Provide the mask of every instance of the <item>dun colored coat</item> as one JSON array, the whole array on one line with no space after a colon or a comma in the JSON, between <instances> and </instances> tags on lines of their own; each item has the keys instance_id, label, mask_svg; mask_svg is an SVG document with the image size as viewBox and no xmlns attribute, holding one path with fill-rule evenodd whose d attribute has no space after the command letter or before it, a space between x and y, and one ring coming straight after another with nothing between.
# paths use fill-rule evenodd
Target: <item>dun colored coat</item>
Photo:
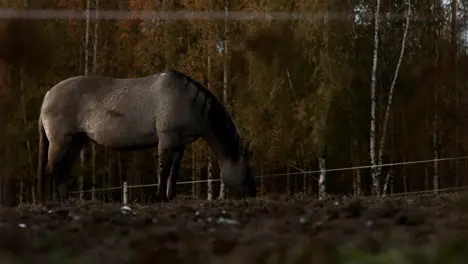
<instances>
[{"instance_id":1,"label":"dun colored coat","mask_svg":"<svg viewBox=\"0 0 468 264\"><path fill-rule=\"evenodd\" d=\"M229 187L236 189L246 196L252 197L256 195L255 181L250 166L250 157L249 142L242 139L229 113L220 101L208 90L188 76L175 70L170 70L145 77L125 79L93 76L77 76L61 81L48 91L44 97L39 116L39 137L38 192L40 201L45 201L50 193L51 183L55 184L61 199L68 198L67 181L70 170L80 151L90 141L111 149L123 151L157 147L159 158L159 172L157 194L160 200L167 201L175 196L174 188L178 178L179 169L186 145L191 143L200 137L205 140L218 159L222 181ZM169 175L171 188L167 189Z\"/></svg>"}]
</instances>

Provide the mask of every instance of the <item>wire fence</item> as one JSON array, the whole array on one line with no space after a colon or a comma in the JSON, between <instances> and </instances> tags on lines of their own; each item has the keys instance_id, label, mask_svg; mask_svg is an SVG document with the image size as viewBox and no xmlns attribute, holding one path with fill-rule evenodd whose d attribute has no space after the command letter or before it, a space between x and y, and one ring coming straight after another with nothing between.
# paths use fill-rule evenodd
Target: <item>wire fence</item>
<instances>
[{"instance_id":1,"label":"wire fence","mask_svg":"<svg viewBox=\"0 0 468 264\"><path fill-rule=\"evenodd\" d=\"M410 196L418 195L422 195L426 194L433 193L436 191L439 193L455 192L459 191L468 190L468 186L460 186L459 187L455 187L441 188L436 190L432 190L414 191L398 193L388 194L384 195L386 196L401 196L412 195Z\"/></svg>"},{"instance_id":2,"label":"wire fence","mask_svg":"<svg viewBox=\"0 0 468 264\"><path fill-rule=\"evenodd\" d=\"M90 21L101 20L131 20L136 19L156 22L161 20L166 21L189 20L244 20L248 21L256 20L260 21L269 20L314 20L321 21L326 18L332 20L343 20L356 19L356 15L363 19L371 19L375 15L371 12L358 11L354 12L261 12L231 11L227 12L223 11L175 11L121 10L99 10L91 9L87 10L57 9L24 9L0 8L0 19L56 20L84 20L89 19ZM352 166L321 170L313 170L293 172L259 175L255 178L260 179L288 176L303 175L312 179L316 179L311 175L323 172L334 172L367 169L375 167L383 167L402 166L454 160L463 160L468 159L468 155L467 156L455 157L398 162L373 165ZM158 183L130 185L125 181L119 186L101 188L96 188L80 191L71 191L72 194L113 191L116 190L122 190L126 194L128 189L132 189L152 187L157 187ZM395 196L430 193L435 191L440 192L456 191L468 189L464 186L430 190L388 194L386 196ZM382 19L396 21L406 19L408 13L402 12L397 13L387 13ZM222 179L207 179L205 180L197 180L181 181L176 183L177 185L196 184L201 183L220 182ZM433 15L419 13L412 17L412 21L430 21L435 19ZM95 12L91 16L88 12Z\"/></svg>"},{"instance_id":3,"label":"wire fence","mask_svg":"<svg viewBox=\"0 0 468 264\"><path fill-rule=\"evenodd\" d=\"M468 156L462 156L458 157L453 157L434 159L430 159L411 161L397 162L372 165L353 166L321 170L314 170L294 172L259 175L255 177L258 179L286 176L299 175L305 175L303 176L325 172L331 172L355 170L366 169L380 167L405 166L406 165L430 163L445 161L463 160L468 159ZM117 186L105 188L94 188L81 191L82 193L97 192L117 190L123 189L122 196L123 194L123 203L126 204L128 189L151 187L157 187L158 183L149 184L127 185L127 181L123 181L121 186ZM437 191L438 192L444 192L468 190L468 186L460 186L458 187L443 188L435 190L414 191L398 193L388 194L384 196L397 196L410 195L425 194ZM192 184L214 182L220 182L222 179L207 179L205 180L199 180L183 181L175 183L178 185ZM79 194L80 191L72 191L71 194Z\"/></svg>"}]
</instances>

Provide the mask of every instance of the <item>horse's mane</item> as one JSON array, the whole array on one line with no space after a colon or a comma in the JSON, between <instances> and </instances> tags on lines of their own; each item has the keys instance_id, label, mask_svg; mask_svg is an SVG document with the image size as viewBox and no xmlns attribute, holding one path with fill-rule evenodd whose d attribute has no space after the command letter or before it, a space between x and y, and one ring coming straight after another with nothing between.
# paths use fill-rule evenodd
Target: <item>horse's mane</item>
<instances>
[{"instance_id":1,"label":"horse's mane","mask_svg":"<svg viewBox=\"0 0 468 264\"><path fill-rule=\"evenodd\" d=\"M224 105L214 95L211 91L206 88L199 82L193 79L185 74L175 70L171 70L171 72L187 80L193 84L196 88L203 92L205 96L209 99L211 103L209 109L207 109L208 113L207 118L208 118L208 122L213 131L212 131L217 140L222 143L223 148L223 152L228 155L235 159L240 158L239 146L241 139L240 135L236 127L230 114Z\"/></svg>"}]
</instances>

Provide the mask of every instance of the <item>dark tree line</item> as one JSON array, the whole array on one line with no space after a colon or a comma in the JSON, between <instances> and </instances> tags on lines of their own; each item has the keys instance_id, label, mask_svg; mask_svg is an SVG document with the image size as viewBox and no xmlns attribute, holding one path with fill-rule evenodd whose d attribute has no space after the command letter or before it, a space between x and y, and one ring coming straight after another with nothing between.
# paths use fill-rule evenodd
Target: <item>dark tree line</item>
<instances>
[{"instance_id":1,"label":"dark tree line","mask_svg":"<svg viewBox=\"0 0 468 264\"><path fill-rule=\"evenodd\" d=\"M269 0L264 2L229 1L229 12L256 11L309 12L313 14L330 14L324 17L310 16L300 20L170 20L100 20L97 29L95 20L91 20L87 28L84 20L64 19L60 20L6 19L0 21L0 197L2 204L14 204L20 201L33 201L37 160L37 120L41 101L46 90L62 79L84 73L86 66L90 74L118 77L139 77L170 68L181 70L201 81L207 76L210 89L221 99L226 101L242 134L251 139L254 152L253 165L257 174L294 173L288 176L264 178L260 188L267 193L305 192L317 196L319 174L293 174L302 171L365 165L371 164L371 80L373 61L375 0L289 1ZM400 56L408 8L406 0L396 1L382 0L380 6L378 61L375 74L375 164L460 156L467 155L468 143L463 135L468 131L465 110L468 105L468 77L463 71L468 65L466 22L468 2L464 0L453 1L447 5L436 0L412 0L410 21L406 38L406 45L392 95L384 146L380 146L390 88ZM414 165L383 167L378 176L369 169L327 172L325 184L327 193L346 194L371 194L373 177L380 183L378 192L382 192L387 181L386 192L400 192L468 185L468 161L452 161L430 162ZM87 150L83 169L77 161L70 184L74 190L78 188L78 175L84 175L84 189L118 186L125 180L130 184L156 183L157 159L154 150L120 154L97 146L93 152L90 146ZM104 10L153 11L212 11L225 12L225 2L212 0L172 1L127 0L123 1L91 0L90 17L96 16L95 9ZM181 170L181 181L207 179L209 152L205 143L199 139L187 149ZM86 10L87 1L44 0L40 1L4 0L0 5L20 9L65 9ZM206 199L207 183L180 185L181 191ZM147 200L155 192L155 188L130 189L130 199ZM96 199L120 200L120 191L96 192ZM218 178L218 169L213 161L213 178ZM220 187L216 181L213 191L218 194ZM90 38L85 46L86 28Z\"/></svg>"}]
</instances>

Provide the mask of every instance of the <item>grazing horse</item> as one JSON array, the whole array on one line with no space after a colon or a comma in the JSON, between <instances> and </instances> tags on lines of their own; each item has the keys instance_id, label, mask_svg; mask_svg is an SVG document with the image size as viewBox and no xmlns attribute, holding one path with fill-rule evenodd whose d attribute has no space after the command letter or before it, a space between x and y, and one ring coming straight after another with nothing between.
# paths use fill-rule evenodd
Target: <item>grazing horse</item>
<instances>
[{"instance_id":1,"label":"grazing horse","mask_svg":"<svg viewBox=\"0 0 468 264\"><path fill-rule=\"evenodd\" d=\"M170 70L145 77L128 79L92 76L77 76L66 79L58 83L45 94L40 111L39 125L38 194L41 201L47 201L46 193L50 193L51 184L55 184L60 199L68 199L67 181L70 170L81 149L91 141L99 145L120 151L137 150L154 147L158 147L159 169L157 195L159 201L167 201L175 196L175 187L185 147L200 137L204 139L217 157L221 170L220 175L222 180L227 186L239 191L242 196L256 197L255 181L250 165L250 155L249 142L242 139L232 119L224 105L207 89L187 75L175 70ZM167 189L169 175L171 180Z\"/></svg>"}]
</instances>

